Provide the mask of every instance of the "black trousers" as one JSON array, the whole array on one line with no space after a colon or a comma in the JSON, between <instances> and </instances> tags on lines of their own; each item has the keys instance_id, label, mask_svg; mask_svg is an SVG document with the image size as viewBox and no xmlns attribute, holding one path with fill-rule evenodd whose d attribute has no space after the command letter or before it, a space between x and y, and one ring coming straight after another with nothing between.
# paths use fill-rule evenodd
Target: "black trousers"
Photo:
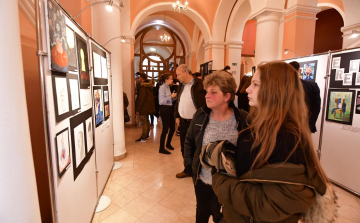
<instances>
[{"instance_id":1,"label":"black trousers","mask_svg":"<svg viewBox=\"0 0 360 223\"><path fill-rule=\"evenodd\" d=\"M162 131L160 138L160 148L165 148L164 145L166 137L166 135L168 135L166 145L170 145L175 131L175 125L174 112L172 106L162 106L161 104L160 109L160 114L162 121L163 128Z\"/></svg>"},{"instance_id":2,"label":"black trousers","mask_svg":"<svg viewBox=\"0 0 360 223\"><path fill-rule=\"evenodd\" d=\"M217 197L214 192L211 185L208 185L199 179L196 183L195 188L195 192L197 204L196 211L196 223L208 223L210 215L214 216L213 217L213 221L216 223L220 221L223 217L222 213L221 212L221 206L219 202Z\"/></svg>"},{"instance_id":3,"label":"black trousers","mask_svg":"<svg viewBox=\"0 0 360 223\"><path fill-rule=\"evenodd\" d=\"M184 145L186 137L187 131L190 125L190 121L180 118L180 136L181 150L183 158L184 158ZM192 173L188 173L184 167L184 171L183 172L187 173L187 174L192 175Z\"/></svg>"}]
</instances>

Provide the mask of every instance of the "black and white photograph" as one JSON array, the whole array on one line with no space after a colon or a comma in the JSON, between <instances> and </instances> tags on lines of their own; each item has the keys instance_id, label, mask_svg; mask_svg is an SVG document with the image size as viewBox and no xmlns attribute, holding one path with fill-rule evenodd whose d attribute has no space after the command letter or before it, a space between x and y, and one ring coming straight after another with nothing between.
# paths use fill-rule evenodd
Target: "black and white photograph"
<instances>
[{"instance_id":1,"label":"black and white photograph","mask_svg":"<svg viewBox=\"0 0 360 223\"><path fill-rule=\"evenodd\" d=\"M65 172L67 168L70 164L71 163L70 154L69 137L69 133L68 128L67 128L56 134L55 143L56 147L56 151L58 168L58 174L61 179L62 176Z\"/></svg>"},{"instance_id":2,"label":"black and white photograph","mask_svg":"<svg viewBox=\"0 0 360 223\"><path fill-rule=\"evenodd\" d=\"M338 81L343 81L344 72L344 68L339 68L341 69L336 69L335 80Z\"/></svg>"},{"instance_id":3,"label":"black and white photograph","mask_svg":"<svg viewBox=\"0 0 360 223\"><path fill-rule=\"evenodd\" d=\"M349 73L359 72L360 60L350 60L349 71Z\"/></svg>"},{"instance_id":4,"label":"black and white photograph","mask_svg":"<svg viewBox=\"0 0 360 223\"><path fill-rule=\"evenodd\" d=\"M344 73L343 76L343 85L346 86L352 85L352 83L353 73Z\"/></svg>"},{"instance_id":5,"label":"black and white photograph","mask_svg":"<svg viewBox=\"0 0 360 223\"><path fill-rule=\"evenodd\" d=\"M332 69L339 69L340 67L341 57L334 57L332 61Z\"/></svg>"}]
</instances>

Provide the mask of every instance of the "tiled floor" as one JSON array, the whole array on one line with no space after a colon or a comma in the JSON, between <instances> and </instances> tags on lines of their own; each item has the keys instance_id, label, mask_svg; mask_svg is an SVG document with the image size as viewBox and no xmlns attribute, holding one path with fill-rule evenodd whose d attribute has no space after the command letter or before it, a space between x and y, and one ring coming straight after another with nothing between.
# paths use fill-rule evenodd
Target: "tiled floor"
<instances>
[{"instance_id":1,"label":"tiled floor","mask_svg":"<svg viewBox=\"0 0 360 223\"><path fill-rule=\"evenodd\" d=\"M126 128L125 135L127 153L127 157L121 160L123 167L112 172L109 180L103 194L110 197L112 202L108 208L94 216L93 223L189 223L195 222L195 213L196 203L193 185L191 178L177 179L174 174L181 172L183 168L179 137L174 135L172 144L175 149L171 155L158 154L159 140L162 128L160 123L151 128L150 140L145 143L135 143L135 141L141 134L141 128ZM339 202L338 223L360 223L360 198L356 197L341 189L336 187L335 189L339 198ZM213 222L210 218L209 222Z\"/></svg>"}]
</instances>

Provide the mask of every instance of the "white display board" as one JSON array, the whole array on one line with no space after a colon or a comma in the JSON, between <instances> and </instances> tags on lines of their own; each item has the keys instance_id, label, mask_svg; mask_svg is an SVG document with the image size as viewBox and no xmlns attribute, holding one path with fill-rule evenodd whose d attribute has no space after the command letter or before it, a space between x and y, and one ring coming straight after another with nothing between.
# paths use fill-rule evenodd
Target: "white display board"
<instances>
[{"instance_id":1,"label":"white display board","mask_svg":"<svg viewBox=\"0 0 360 223\"><path fill-rule=\"evenodd\" d=\"M53 99L62 97L61 93L55 93L61 95L54 98L54 80L54 76L51 70L52 66L49 33L48 4L48 0L41 0L44 7L42 11L41 21L42 33L42 49L48 53L48 60L44 59L45 75L45 89L47 108L47 113L50 145L54 183L56 218L59 223L75 222L80 223L86 223L90 222L97 206L98 196L104 188L107 179L110 175L113 163L113 139L112 116L106 120L108 127L104 129L105 123L95 129L92 90L93 85L91 75L89 89L81 89L77 92L73 90L75 85L81 83L72 81L72 89L69 93L71 99L80 97L81 101L70 104L69 109L63 109L64 114L55 111L58 109L55 105L60 104ZM92 119L93 123L92 130L96 130L94 135L95 146L93 151L84 162L79 165L84 167L76 177L73 169L75 165L76 161L72 151L70 154L71 162L66 171L60 176L57 167L58 157L57 144L55 140L57 134L67 128L69 133L68 136L70 151L72 147L71 123L71 119L91 110L93 111L91 119L87 119L87 123ZM88 63L90 71L91 59L90 40L84 32L64 14L66 19L66 26L70 28L87 42ZM79 66L77 71L69 71L63 74L66 78L68 74L79 76ZM64 115L69 110L75 110L70 114L65 117L56 117L56 115ZM81 136L79 141L87 144L91 144L86 137L81 140ZM110 96L109 100L111 105L111 86L109 80L109 92ZM56 21L51 21L51 25L57 28ZM58 7L55 3L51 1L51 7ZM111 57L106 50L106 57ZM77 109L71 109L74 105ZM96 175L98 169L98 180ZM77 140L78 136L73 136ZM61 15L57 14L58 18Z\"/></svg>"},{"instance_id":2,"label":"white display board","mask_svg":"<svg viewBox=\"0 0 360 223\"><path fill-rule=\"evenodd\" d=\"M323 108L324 95L325 87L325 80L327 65L329 55L328 54L324 54L324 55L313 56L298 58L288 60L284 61L288 63L292 61L298 61L296 62L302 63L310 61L317 61L317 65L316 72L315 81L318 85L320 90L321 102L321 109L317 120L316 125L317 132L312 134L313 143L315 149L318 149L319 145L320 132L321 126L321 116Z\"/></svg>"},{"instance_id":3,"label":"white display board","mask_svg":"<svg viewBox=\"0 0 360 223\"><path fill-rule=\"evenodd\" d=\"M360 114L355 114L356 105L353 110L354 113L351 126L324 120L323 136L322 141L322 151L321 162L327 173L329 178L338 183L360 194L360 164L359 160L360 156ZM340 69L344 69L347 74L350 64L348 61L343 60L343 62L333 61L336 62L335 68L339 63ZM350 50L333 53L331 57L342 57L345 53L360 51L360 49L353 49L355 50ZM345 89L347 89L359 91L360 87L355 89L353 85ZM329 84L330 89L343 89L345 88L334 88ZM351 58L351 60L355 60L360 59L360 58ZM335 70L330 67L330 71Z\"/></svg>"}]
</instances>

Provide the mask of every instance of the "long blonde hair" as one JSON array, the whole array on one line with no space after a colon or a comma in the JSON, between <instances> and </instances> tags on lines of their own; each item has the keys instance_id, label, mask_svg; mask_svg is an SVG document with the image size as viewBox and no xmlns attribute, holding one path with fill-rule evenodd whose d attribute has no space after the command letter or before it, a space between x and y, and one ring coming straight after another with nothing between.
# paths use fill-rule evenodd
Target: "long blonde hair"
<instances>
[{"instance_id":1,"label":"long blonde hair","mask_svg":"<svg viewBox=\"0 0 360 223\"><path fill-rule=\"evenodd\" d=\"M256 169L265 164L275 149L278 134L280 130L284 130L293 134L296 142L294 147L284 162L285 163L298 147L302 148L307 165L315 167L319 175L324 182L328 182L328 178L322 168L315 152L308 123L308 110L306 105L303 87L296 70L290 65L281 61L274 61L266 63L260 64L257 68L260 73L260 86L258 94L258 107L251 107L250 112L248 117L251 121L249 128L251 130L254 141L253 140L252 150L259 147L259 151L250 169Z\"/></svg>"}]
</instances>

